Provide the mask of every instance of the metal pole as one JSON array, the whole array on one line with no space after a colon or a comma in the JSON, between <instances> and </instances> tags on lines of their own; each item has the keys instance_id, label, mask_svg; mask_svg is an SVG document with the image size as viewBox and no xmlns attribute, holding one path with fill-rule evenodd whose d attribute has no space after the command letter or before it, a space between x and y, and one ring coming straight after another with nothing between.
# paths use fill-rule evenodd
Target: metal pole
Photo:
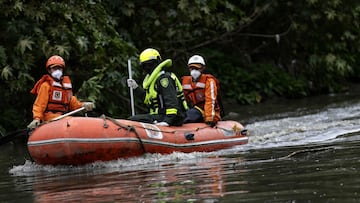
<instances>
[{"instance_id":1,"label":"metal pole","mask_svg":"<svg viewBox=\"0 0 360 203\"><path fill-rule=\"evenodd\" d=\"M130 92L131 108L131 115L134 116L135 114L134 101L133 90L130 86L129 89L130 87ZM131 59L128 59L128 67L129 79L132 79L132 74L131 63Z\"/></svg>"}]
</instances>

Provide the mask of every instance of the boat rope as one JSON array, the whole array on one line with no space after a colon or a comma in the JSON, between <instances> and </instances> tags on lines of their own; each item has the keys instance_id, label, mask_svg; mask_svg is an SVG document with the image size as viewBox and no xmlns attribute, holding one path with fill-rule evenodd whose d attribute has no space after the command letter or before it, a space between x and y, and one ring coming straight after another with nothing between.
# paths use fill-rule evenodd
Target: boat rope
<instances>
[{"instance_id":1,"label":"boat rope","mask_svg":"<svg viewBox=\"0 0 360 203\"><path fill-rule=\"evenodd\" d=\"M106 119L110 120L112 122L116 125L127 130L129 132L134 132L136 136L139 141L141 147L144 153L146 153L146 152L143 142L141 138L136 130L136 128L134 126L124 125L119 122L116 119L103 115L100 117L103 118L105 123Z\"/></svg>"},{"instance_id":2,"label":"boat rope","mask_svg":"<svg viewBox=\"0 0 360 203\"><path fill-rule=\"evenodd\" d=\"M104 125L103 126L104 128L108 128L108 125L106 121L106 116L104 114L99 117L102 118L104 121Z\"/></svg>"},{"instance_id":3,"label":"boat rope","mask_svg":"<svg viewBox=\"0 0 360 203\"><path fill-rule=\"evenodd\" d=\"M134 132L140 143L142 149L145 154L146 152L146 151L142 140L135 128L132 126L130 126L130 130Z\"/></svg>"},{"instance_id":4,"label":"boat rope","mask_svg":"<svg viewBox=\"0 0 360 203\"><path fill-rule=\"evenodd\" d=\"M192 130L187 129L167 130L163 130L151 128L143 126L141 126L127 125L123 124L116 119L113 118L105 115L101 115L100 117L104 120L104 128L108 128L108 123L107 125L106 120L110 121L121 128L125 129L129 132L134 132L136 136L137 140L138 139L142 149L145 154L146 152L146 150L142 140L139 134L136 129L137 128L139 128L152 131L166 133L171 133L182 132L186 133L195 132L204 129L208 128L210 127L206 125L203 127L199 127L195 128ZM247 130L245 129L227 129L219 127L215 127L226 131L230 131L232 132L236 130L242 130L240 134L244 136L247 135Z\"/></svg>"},{"instance_id":5,"label":"boat rope","mask_svg":"<svg viewBox=\"0 0 360 203\"><path fill-rule=\"evenodd\" d=\"M173 134L177 132L189 132L189 129L185 129L169 130L158 130L153 128L149 128L142 126L130 126L121 124L117 119L112 118L108 116L104 116L104 118L108 119L120 127L125 128L133 127L134 128L141 128L147 130L155 131L156 132L169 133L173 133ZM198 131L207 128L209 128L209 126L206 126L202 127L198 127L190 131Z\"/></svg>"}]
</instances>

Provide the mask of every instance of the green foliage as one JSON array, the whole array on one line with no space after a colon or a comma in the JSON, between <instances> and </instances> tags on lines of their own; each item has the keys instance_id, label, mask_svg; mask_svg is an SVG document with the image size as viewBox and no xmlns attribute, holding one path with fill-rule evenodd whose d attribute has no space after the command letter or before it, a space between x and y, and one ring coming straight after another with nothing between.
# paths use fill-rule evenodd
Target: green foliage
<instances>
[{"instance_id":1,"label":"green foliage","mask_svg":"<svg viewBox=\"0 0 360 203\"><path fill-rule=\"evenodd\" d=\"M66 72L71 75L76 90L81 90L78 94L81 100L91 100L95 102L105 100L100 92L104 87L117 86L118 90L113 93L123 94L126 89L123 85L119 86L116 80L106 80L106 86L103 80L98 80L101 76L97 76L96 69L105 68L111 76L113 71L123 72L127 69L125 64L118 61L125 61L135 53L135 49L131 43L124 40L120 33L115 30L114 25L115 21L109 16L101 1L84 1L86 0L63 2L44 1L40 2L34 1L30 2L18 0L20 1L0 1L2 11L0 21L1 34L0 43L0 76L2 80L1 85L7 96L2 100L3 108L26 109L25 113L13 113L17 111L2 111L2 117L16 121L23 120L18 123L23 126L31 120L31 106L34 98L28 93L36 80L46 73L44 65L48 57L55 54L62 56L66 62ZM1 126L13 128L10 121L1 121ZM18 97L23 95L30 99L14 101L14 97ZM104 106L118 102L108 99Z\"/></svg>"},{"instance_id":2,"label":"green foliage","mask_svg":"<svg viewBox=\"0 0 360 203\"><path fill-rule=\"evenodd\" d=\"M7 110L2 111L0 122L0 129L16 129L31 121L31 108L34 98L28 93L37 80L45 73L44 64L48 57L54 54L60 55L66 59L66 73L70 75L74 84L76 95L82 100L90 100L96 102L96 114L109 114L116 117L124 117L129 115L129 98L128 89L125 84L127 76L127 59L132 58L134 78L141 82L142 71L138 67L137 53L148 47L158 48L163 59L169 58L173 59L174 67L173 71L180 75L189 74L185 68L188 57L196 53L204 55L207 61L209 71L220 79L226 100L234 97L241 104L257 103L275 96L282 96L294 98L315 94L342 91L349 81L360 81L359 51L360 51L359 29L360 5L356 0L328 0L284 1L276 0L254 1L202 0L138 1L127 0L117 1L84 0L72 1L30 1L20 0L12 1L0 0L1 11L0 16L0 81L2 100L0 107ZM136 110L142 111L141 101L137 101Z\"/></svg>"},{"instance_id":3,"label":"green foliage","mask_svg":"<svg viewBox=\"0 0 360 203\"><path fill-rule=\"evenodd\" d=\"M285 71L272 65L262 64L256 64L245 67L240 67L235 64L225 63L226 64L219 65L217 70L211 71L216 73L221 82L222 92L227 98L232 98L241 104L250 104L259 103L271 97L278 96L293 98L303 97L308 95L306 81L294 79Z\"/></svg>"}]
</instances>

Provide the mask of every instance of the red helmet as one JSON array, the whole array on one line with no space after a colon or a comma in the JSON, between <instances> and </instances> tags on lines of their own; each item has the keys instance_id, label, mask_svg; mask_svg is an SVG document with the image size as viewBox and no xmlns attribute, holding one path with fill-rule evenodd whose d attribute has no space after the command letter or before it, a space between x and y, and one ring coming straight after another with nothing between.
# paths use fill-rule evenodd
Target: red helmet
<instances>
[{"instance_id":1,"label":"red helmet","mask_svg":"<svg viewBox=\"0 0 360 203\"><path fill-rule=\"evenodd\" d=\"M64 70L65 68L65 62L63 58L57 55L54 55L52 56L47 60L46 65L46 69L50 68L48 67L57 66L61 66Z\"/></svg>"}]
</instances>

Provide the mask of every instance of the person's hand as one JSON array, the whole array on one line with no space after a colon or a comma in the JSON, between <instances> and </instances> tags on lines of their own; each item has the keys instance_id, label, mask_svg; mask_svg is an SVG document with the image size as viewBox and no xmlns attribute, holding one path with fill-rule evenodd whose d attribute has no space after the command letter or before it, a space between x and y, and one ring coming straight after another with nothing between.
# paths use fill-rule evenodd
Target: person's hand
<instances>
[{"instance_id":1,"label":"person's hand","mask_svg":"<svg viewBox=\"0 0 360 203\"><path fill-rule=\"evenodd\" d=\"M155 125L160 126L168 126L170 125L166 122L158 122L160 123L155 123Z\"/></svg>"},{"instance_id":2,"label":"person's hand","mask_svg":"<svg viewBox=\"0 0 360 203\"><path fill-rule=\"evenodd\" d=\"M87 111L92 111L95 107L94 103L92 102L84 102L83 101L82 106L86 108L84 109Z\"/></svg>"},{"instance_id":3,"label":"person's hand","mask_svg":"<svg viewBox=\"0 0 360 203\"><path fill-rule=\"evenodd\" d=\"M136 89L138 86L137 82L133 79L127 79L127 83L128 87L133 88L131 89Z\"/></svg>"},{"instance_id":4,"label":"person's hand","mask_svg":"<svg viewBox=\"0 0 360 203\"><path fill-rule=\"evenodd\" d=\"M33 129L39 126L40 124L40 120L39 119L35 119L26 127L29 129Z\"/></svg>"},{"instance_id":5,"label":"person's hand","mask_svg":"<svg viewBox=\"0 0 360 203\"><path fill-rule=\"evenodd\" d=\"M205 122L208 126L213 127L217 124L216 123L212 121L208 121L206 122Z\"/></svg>"}]
</instances>

